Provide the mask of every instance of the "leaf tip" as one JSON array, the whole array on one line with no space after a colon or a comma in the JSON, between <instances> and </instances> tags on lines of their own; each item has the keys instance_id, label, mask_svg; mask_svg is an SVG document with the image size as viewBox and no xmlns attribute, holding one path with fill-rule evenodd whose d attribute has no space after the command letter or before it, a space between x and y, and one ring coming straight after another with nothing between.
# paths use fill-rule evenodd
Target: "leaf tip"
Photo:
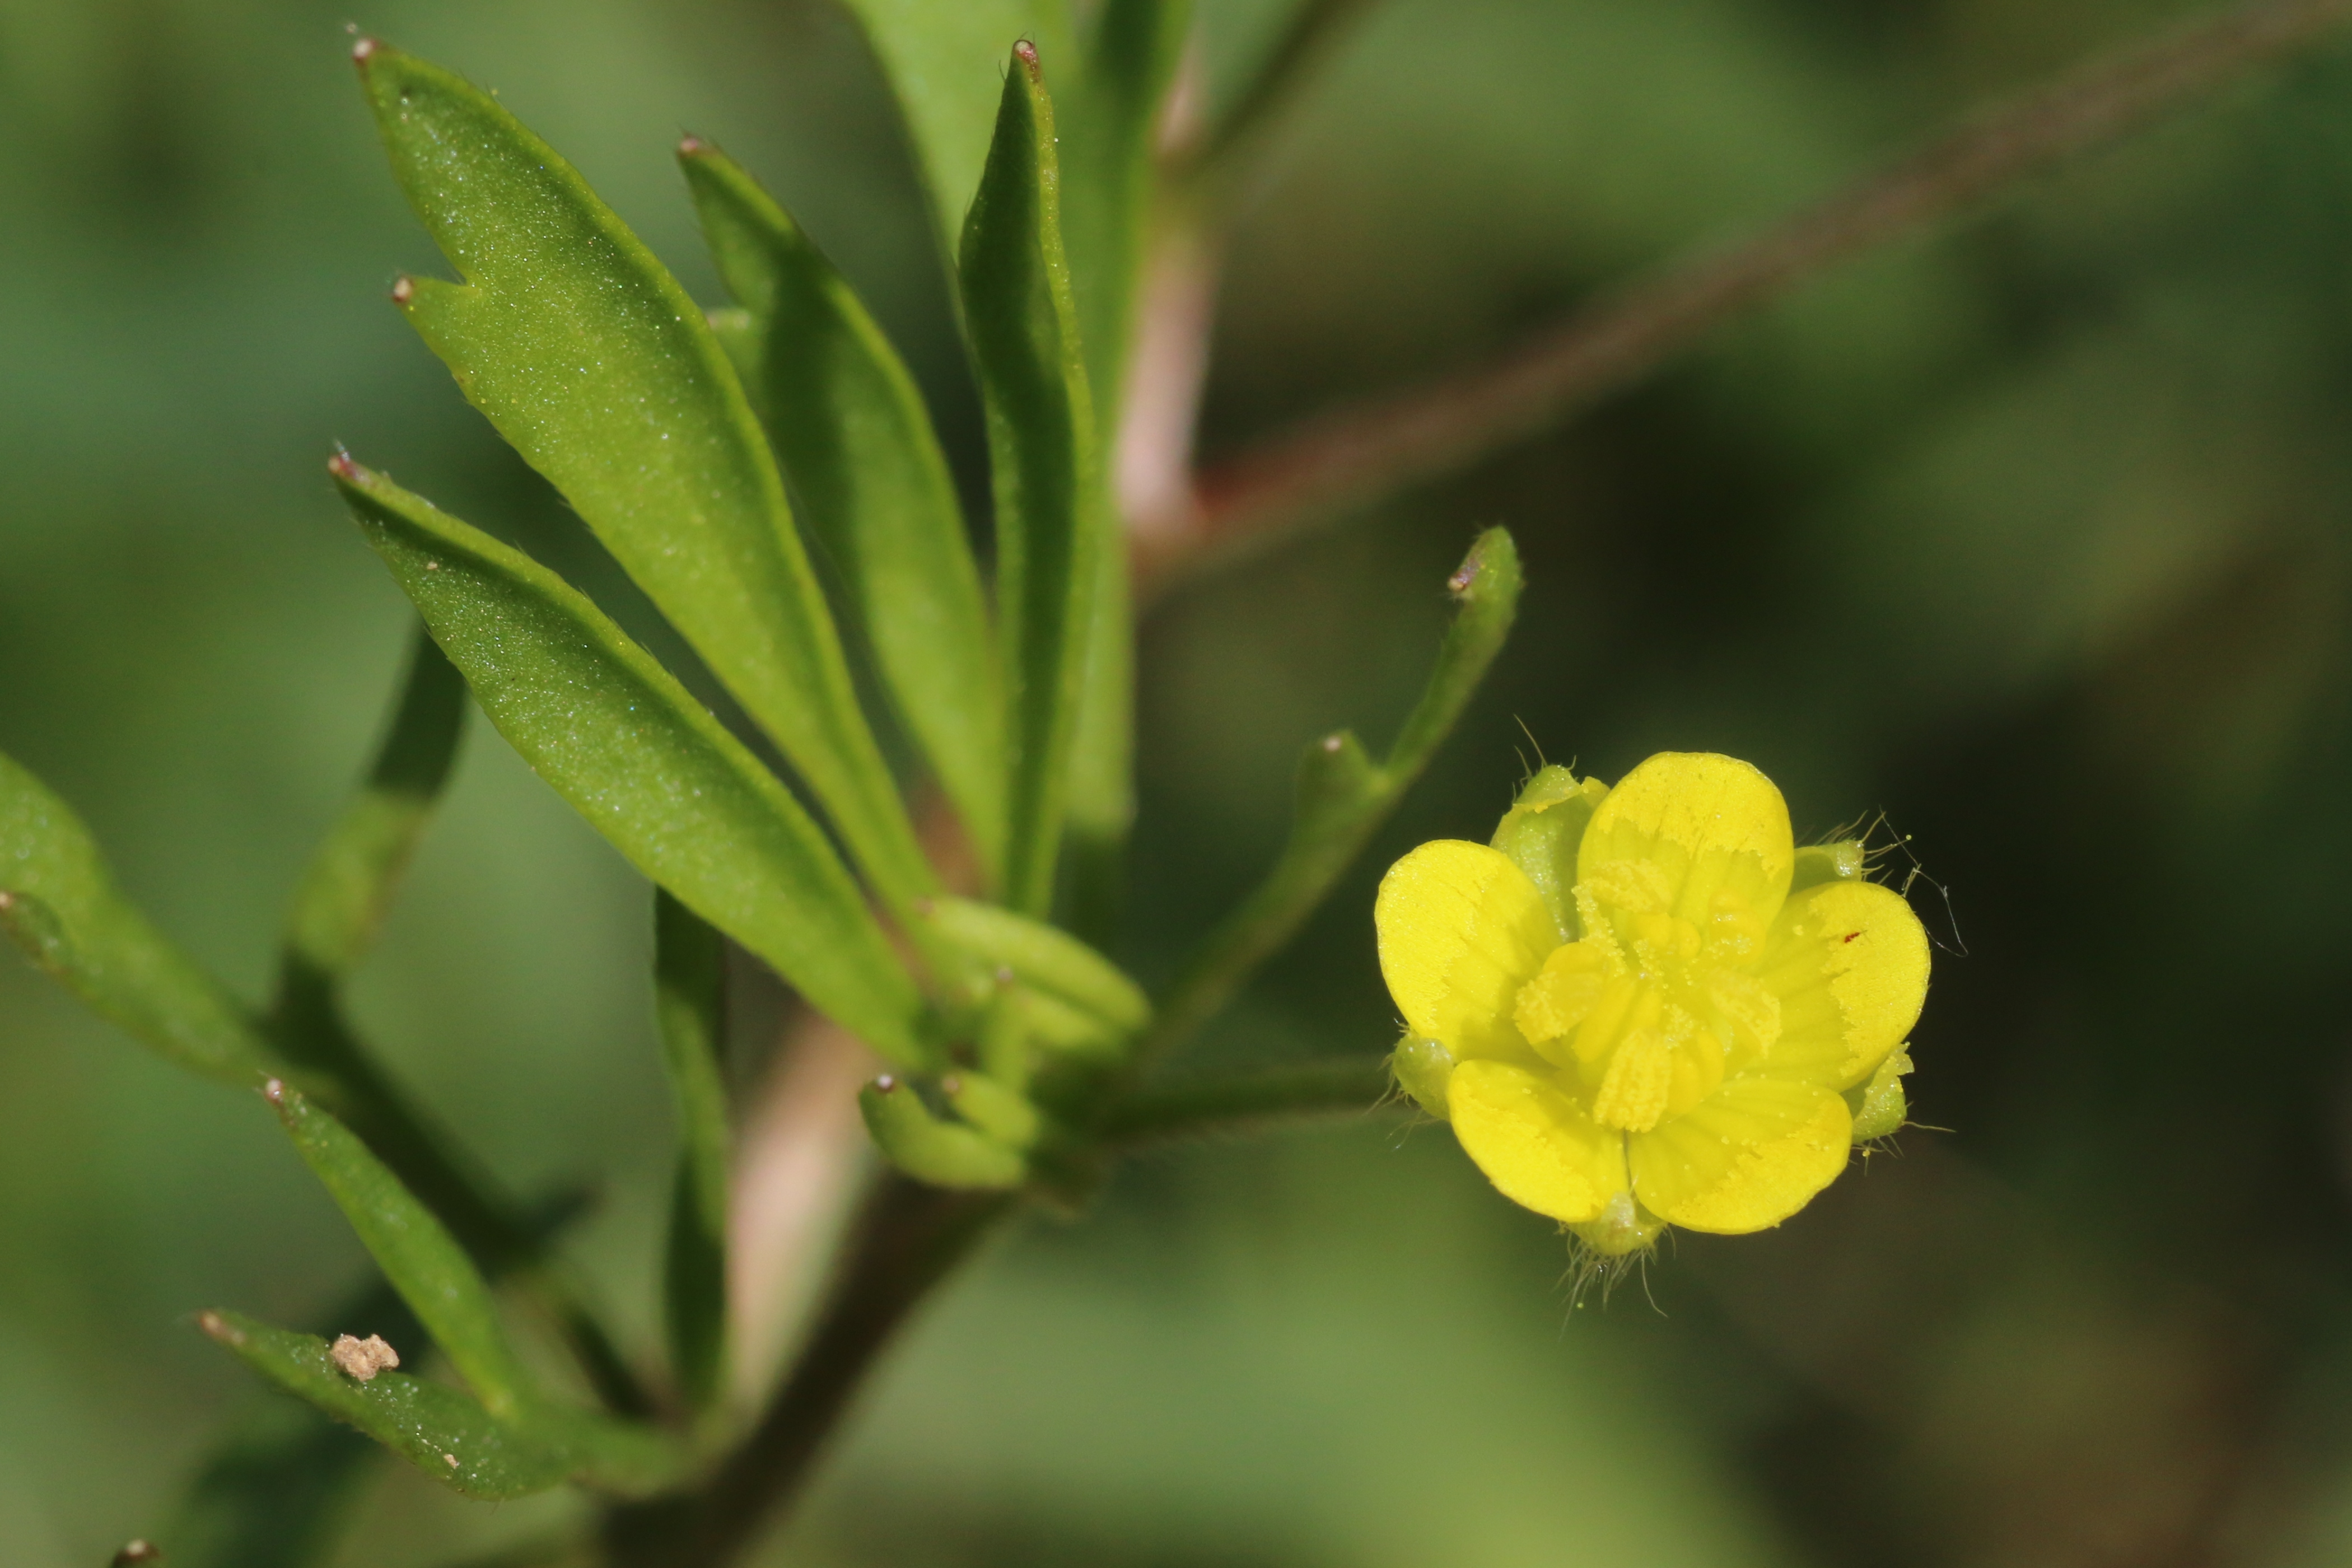
<instances>
[{"instance_id":1,"label":"leaf tip","mask_svg":"<svg viewBox=\"0 0 2352 1568\"><path fill-rule=\"evenodd\" d=\"M886 1095L894 1092L899 1086L898 1080L892 1075L884 1074L877 1077L873 1081L871 1087L874 1092Z\"/></svg>"},{"instance_id":2,"label":"leaf tip","mask_svg":"<svg viewBox=\"0 0 2352 1568\"><path fill-rule=\"evenodd\" d=\"M351 457L347 450L338 447L328 462L328 470L336 480L356 486L362 482L365 471Z\"/></svg>"},{"instance_id":3,"label":"leaf tip","mask_svg":"<svg viewBox=\"0 0 2352 1568\"><path fill-rule=\"evenodd\" d=\"M1034 42L1024 37L1013 45L1013 53L1027 73L1033 85L1042 83L1042 69L1039 54Z\"/></svg>"},{"instance_id":4,"label":"leaf tip","mask_svg":"<svg viewBox=\"0 0 2352 1568\"><path fill-rule=\"evenodd\" d=\"M267 1101L283 1110L289 1107L289 1092L282 1079L272 1077L265 1080L259 1090Z\"/></svg>"},{"instance_id":5,"label":"leaf tip","mask_svg":"<svg viewBox=\"0 0 2352 1568\"><path fill-rule=\"evenodd\" d=\"M677 156L682 159L696 157L711 150L710 144L696 135L689 134L681 138L677 146L676 152Z\"/></svg>"},{"instance_id":6,"label":"leaf tip","mask_svg":"<svg viewBox=\"0 0 2352 1568\"><path fill-rule=\"evenodd\" d=\"M396 306L406 306L415 297L415 280L404 275L396 279L390 291L390 298Z\"/></svg>"},{"instance_id":7,"label":"leaf tip","mask_svg":"<svg viewBox=\"0 0 2352 1568\"><path fill-rule=\"evenodd\" d=\"M243 1331L231 1323L218 1311L208 1310L198 1313L197 1325L201 1331L215 1341L232 1348L242 1347L246 1338Z\"/></svg>"},{"instance_id":8,"label":"leaf tip","mask_svg":"<svg viewBox=\"0 0 2352 1568\"><path fill-rule=\"evenodd\" d=\"M383 47L378 40L372 37L362 35L354 39L352 49L352 57L355 64L362 68L366 68L372 59Z\"/></svg>"},{"instance_id":9,"label":"leaf tip","mask_svg":"<svg viewBox=\"0 0 2352 1568\"><path fill-rule=\"evenodd\" d=\"M117 1552L111 1560L111 1568L131 1568L134 1565L163 1563L164 1555L161 1549L142 1537L129 1542Z\"/></svg>"}]
</instances>

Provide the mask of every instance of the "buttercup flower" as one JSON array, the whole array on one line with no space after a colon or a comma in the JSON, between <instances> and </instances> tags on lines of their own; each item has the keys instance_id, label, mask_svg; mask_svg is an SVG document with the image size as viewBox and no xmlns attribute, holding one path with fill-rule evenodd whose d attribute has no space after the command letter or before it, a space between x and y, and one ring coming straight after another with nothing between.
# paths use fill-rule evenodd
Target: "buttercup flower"
<instances>
[{"instance_id":1,"label":"buttercup flower","mask_svg":"<svg viewBox=\"0 0 2352 1568\"><path fill-rule=\"evenodd\" d=\"M1898 893L1864 879L1858 843L1797 850L1780 793L1752 765L1712 753L1660 753L1612 789L1549 766L1530 782L1488 846L1447 839L1419 846L1388 871L1375 906L1381 971L1410 1032L1394 1058L1399 1083L1429 1112L1450 1121L1465 1151L1507 1197L1567 1224L1594 1249L1613 1255L1644 1247L1667 1223L1719 1234L1755 1231L1784 1221L1839 1174L1855 1142L1890 1131L1902 1121L1903 1043L1923 1004L1930 963L1924 928Z\"/></svg>"}]
</instances>

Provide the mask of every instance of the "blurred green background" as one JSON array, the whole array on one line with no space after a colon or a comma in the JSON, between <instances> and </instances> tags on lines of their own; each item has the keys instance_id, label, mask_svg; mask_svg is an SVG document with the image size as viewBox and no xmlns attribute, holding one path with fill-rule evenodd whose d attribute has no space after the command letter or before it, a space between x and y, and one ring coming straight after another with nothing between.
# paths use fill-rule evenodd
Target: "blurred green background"
<instances>
[{"instance_id":1,"label":"blurred green background","mask_svg":"<svg viewBox=\"0 0 2352 1568\"><path fill-rule=\"evenodd\" d=\"M1676 1241L1615 1300L1572 1308L1553 1227L1493 1195L1439 1130L1354 1124L1141 1162L1082 1220L1032 1223L950 1289L888 1364L777 1561L862 1564L2324 1564L2352 1557L2352 1023L2344 1005L2352 715L2352 47L2334 46L2241 86L1999 206L1812 285L1583 423L1183 593L1145 631L1141 822L1126 957L1158 976L1275 850L1297 747L1342 722L1383 744L1427 665L1449 569L1477 526L1509 524L1530 573L1516 644L1442 762L1307 937L1199 1047L1202 1061L1382 1051L1393 1037L1368 920L1379 868L1422 837L1486 836L1535 746L1611 778L1657 748L1728 750L1768 769L1808 837L1882 809L1931 877L1913 891L1945 948L1916 1048L1915 1130L1776 1233ZM395 271L438 266L392 184L342 59L346 13L296 0L0 0L0 743L80 805L164 927L251 994L264 983L281 900L365 755L403 648L404 606L331 496L320 462L334 441L617 598L615 575L383 302ZM1381 0L1274 141L1234 238L1203 439L1223 451L1328 403L1472 360L1632 268L1746 231L1978 102L2175 14L2126 0ZM363 1258L260 1107L163 1068L0 954L0 1563L84 1568L162 1520L210 1431L263 1394L189 1326L211 1304L302 1321L362 1275ZM404 1079L519 1187L592 1181L604 1200L575 1249L642 1345L669 1139L649 1019L646 889L480 725L360 1005ZM357 21L483 81L572 158L704 299L718 297L668 156L681 129L719 138L782 194L865 289L924 376L967 463L976 434L906 160L863 46L822 0L384 0ZM348 1568L425 1564L514 1537L571 1504L470 1505L388 1466L362 1506ZM1212 79L1230 82L1269 35L1270 0L1208 0L1202 16Z\"/></svg>"}]
</instances>

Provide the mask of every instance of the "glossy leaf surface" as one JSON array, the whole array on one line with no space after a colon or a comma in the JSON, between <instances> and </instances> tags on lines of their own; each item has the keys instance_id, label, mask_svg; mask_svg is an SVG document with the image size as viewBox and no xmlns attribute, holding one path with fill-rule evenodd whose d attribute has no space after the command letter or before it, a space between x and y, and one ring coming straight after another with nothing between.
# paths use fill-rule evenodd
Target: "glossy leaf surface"
<instances>
[{"instance_id":1,"label":"glossy leaf surface","mask_svg":"<svg viewBox=\"0 0 2352 1568\"><path fill-rule=\"evenodd\" d=\"M1066 801L1070 744L1083 682L1104 525L1092 402L1061 232L1054 116L1035 50L1024 44L1013 50L985 171L964 230L960 262L962 298L988 426L995 515L998 623L1006 671L1013 777L1004 900L1014 908L1042 915L1050 904Z\"/></svg>"},{"instance_id":2,"label":"glossy leaf surface","mask_svg":"<svg viewBox=\"0 0 2352 1568\"><path fill-rule=\"evenodd\" d=\"M488 96L439 68L369 41L356 54L398 182L465 283L404 279L394 298L475 405L529 462L555 484L611 552L804 776L867 873L894 901L920 896L933 881L885 762L856 701L835 628L790 515L781 478L738 377L698 307L572 168Z\"/></svg>"},{"instance_id":3,"label":"glossy leaf surface","mask_svg":"<svg viewBox=\"0 0 2352 1568\"><path fill-rule=\"evenodd\" d=\"M667 672L585 598L536 563L348 460L337 460L336 475L362 529L468 681L487 718L545 779L648 877L772 965L817 1005L894 1060L921 1062L924 1002L829 843L781 784Z\"/></svg>"},{"instance_id":4,"label":"glossy leaf surface","mask_svg":"<svg viewBox=\"0 0 2352 1568\"><path fill-rule=\"evenodd\" d=\"M707 237L729 289L745 310L745 341L732 346L810 528L838 569L889 694L962 819L992 880L1003 863L1005 798L1003 696L983 591L949 471L915 381L846 282L786 214L742 169L709 144L689 142L679 152Z\"/></svg>"},{"instance_id":5,"label":"glossy leaf surface","mask_svg":"<svg viewBox=\"0 0 2352 1568\"><path fill-rule=\"evenodd\" d=\"M77 814L33 774L0 754L0 926L34 961L95 1010L167 1058L193 1071L232 1085L251 1085L275 1068L273 1055L237 1005L214 979L162 934L119 890L95 838Z\"/></svg>"}]
</instances>

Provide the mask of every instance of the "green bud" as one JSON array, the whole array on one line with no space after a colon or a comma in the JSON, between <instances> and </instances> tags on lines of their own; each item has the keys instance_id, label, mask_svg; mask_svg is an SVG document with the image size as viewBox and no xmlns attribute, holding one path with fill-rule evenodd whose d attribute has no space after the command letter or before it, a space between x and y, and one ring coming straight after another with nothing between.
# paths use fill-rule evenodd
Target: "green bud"
<instances>
[{"instance_id":1,"label":"green bud","mask_svg":"<svg viewBox=\"0 0 2352 1568\"><path fill-rule=\"evenodd\" d=\"M1828 882L1861 879L1866 868L1866 847L1857 838L1798 848L1795 854L1790 892Z\"/></svg>"},{"instance_id":2,"label":"green bud","mask_svg":"<svg viewBox=\"0 0 2352 1568\"><path fill-rule=\"evenodd\" d=\"M930 902L923 918L945 943L992 971L1009 971L1025 988L1095 1017L1103 1027L1118 1036L1133 1035L1150 1022L1150 1006L1143 992L1127 974L1088 945L1061 930L994 905L944 896Z\"/></svg>"},{"instance_id":3,"label":"green bud","mask_svg":"<svg viewBox=\"0 0 2352 1568\"><path fill-rule=\"evenodd\" d=\"M961 1118L1003 1144L1021 1152L1034 1147L1044 1129L1043 1116L1022 1093L983 1074L965 1070L942 1079L940 1088Z\"/></svg>"},{"instance_id":4,"label":"green bud","mask_svg":"<svg viewBox=\"0 0 2352 1568\"><path fill-rule=\"evenodd\" d=\"M1868 1083L1844 1094L1853 1113L1853 1141L1857 1144L1891 1135L1904 1125L1907 1118L1907 1103L1900 1079L1913 1069L1913 1062L1905 1050L1897 1049L1884 1061Z\"/></svg>"},{"instance_id":5,"label":"green bud","mask_svg":"<svg viewBox=\"0 0 2352 1568\"><path fill-rule=\"evenodd\" d=\"M1447 1105L1447 1088L1455 1062L1445 1047L1435 1040L1408 1034L1397 1045L1390 1061L1391 1070L1399 1087L1426 1113L1440 1120L1450 1120Z\"/></svg>"},{"instance_id":6,"label":"green bud","mask_svg":"<svg viewBox=\"0 0 2352 1568\"><path fill-rule=\"evenodd\" d=\"M1555 764L1541 768L1523 788L1491 838L1491 847L1509 858L1533 882L1552 916L1563 942L1579 940L1583 934L1573 895L1580 843L1593 813L1609 791L1598 779L1577 780L1570 769Z\"/></svg>"},{"instance_id":7,"label":"green bud","mask_svg":"<svg viewBox=\"0 0 2352 1568\"><path fill-rule=\"evenodd\" d=\"M860 1108L873 1140L889 1160L908 1174L934 1185L953 1188L1006 1189L1021 1185L1028 1174L1022 1154L972 1127L938 1119L910 1081L885 1075L860 1091Z\"/></svg>"}]
</instances>

